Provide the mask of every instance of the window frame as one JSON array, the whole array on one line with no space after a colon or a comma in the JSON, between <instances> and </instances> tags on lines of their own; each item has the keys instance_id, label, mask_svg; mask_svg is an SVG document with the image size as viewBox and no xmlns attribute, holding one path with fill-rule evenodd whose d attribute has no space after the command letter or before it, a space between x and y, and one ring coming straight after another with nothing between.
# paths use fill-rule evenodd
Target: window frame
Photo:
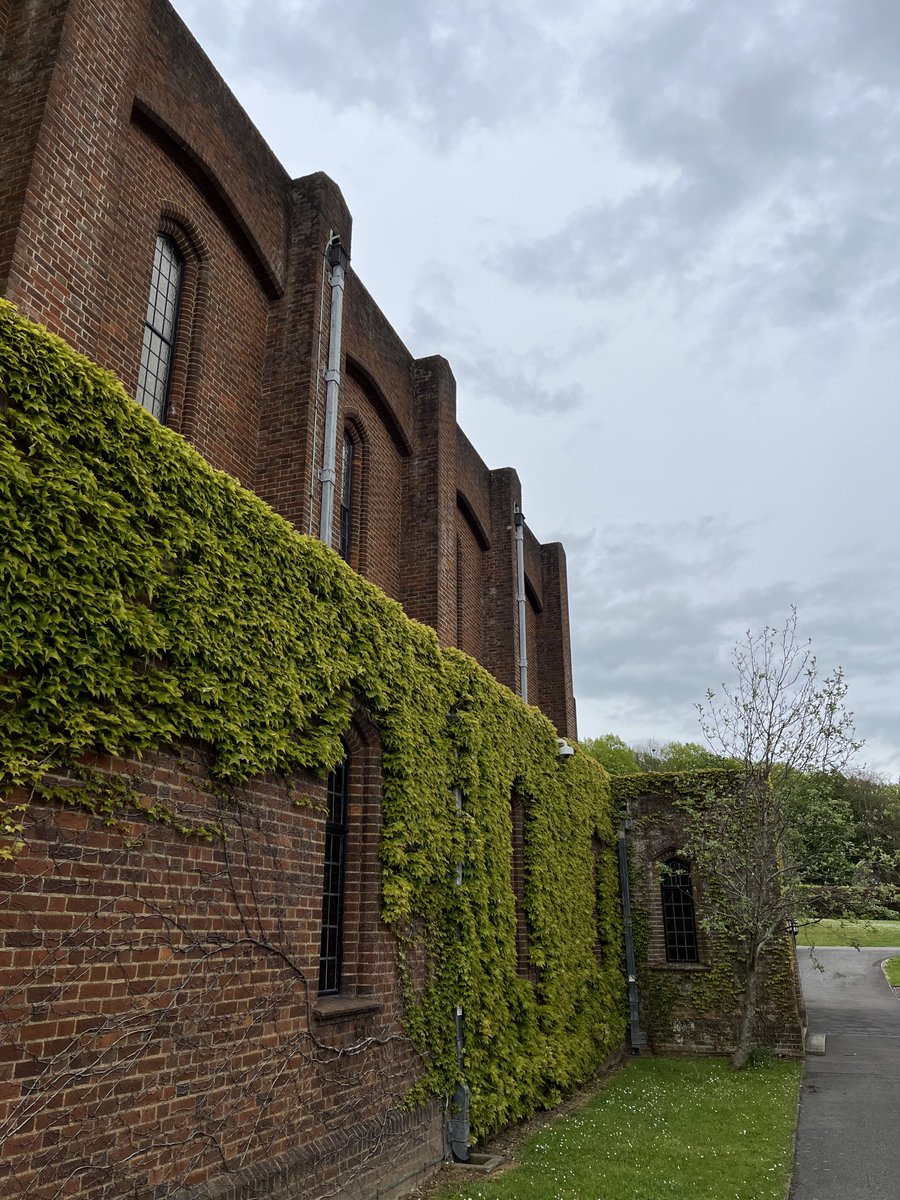
<instances>
[{"instance_id":1,"label":"window frame","mask_svg":"<svg viewBox=\"0 0 900 1200\"><path fill-rule=\"evenodd\" d=\"M383 965L390 957L393 938L379 917L382 910L380 844L383 821L382 803L383 793L382 746L379 731L362 709L358 709L341 740L344 749L345 829L341 907L340 970L327 979L322 970L323 928L310 948L309 975L316 1019L331 1021L379 1009L386 998ZM327 825L331 824L328 797L329 778L321 780L323 802L320 816L317 869L310 878L319 915L325 911Z\"/></svg>"},{"instance_id":2,"label":"window frame","mask_svg":"<svg viewBox=\"0 0 900 1200\"><path fill-rule=\"evenodd\" d=\"M135 397L138 403L162 423L166 421L174 371L188 260L175 238L169 232L161 231L156 234L152 272L144 320L140 361ZM162 372L154 371L155 388L149 387L151 356L155 356L157 368L164 362ZM164 265L168 269L164 278Z\"/></svg>"},{"instance_id":3,"label":"window frame","mask_svg":"<svg viewBox=\"0 0 900 1200\"><path fill-rule=\"evenodd\" d=\"M691 864L686 860L676 855L667 859L662 865L663 874L660 883L660 895L663 941L666 964L696 964L700 962L700 943L697 923Z\"/></svg>"},{"instance_id":4,"label":"window frame","mask_svg":"<svg viewBox=\"0 0 900 1200\"><path fill-rule=\"evenodd\" d=\"M321 925L318 967L318 996L340 996L344 953L345 905L347 875L348 809L348 788L352 757L348 752L343 760L329 774L326 784L326 813L323 863Z\"/></svg>"},{"instance_id":5,"label":"window frame","mask_svg":"<svg viewBox=\"0 0 900 1200\"><path fill-rule=\"evenodd\" d=\"M354 508L355 464L357 445L349 427L345 427L342 446L341 475L341 486L339 510L339 533L338 550L342 559L349 563L354 543Z\"/></svg>"}]
</instances>

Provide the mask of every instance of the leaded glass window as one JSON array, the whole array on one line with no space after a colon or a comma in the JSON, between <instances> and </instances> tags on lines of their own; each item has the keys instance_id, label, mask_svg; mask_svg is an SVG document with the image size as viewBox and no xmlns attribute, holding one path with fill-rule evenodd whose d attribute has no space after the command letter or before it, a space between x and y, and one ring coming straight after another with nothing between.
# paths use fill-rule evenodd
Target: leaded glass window
<instances>
[{"instance_id":1,"label":"leaded glass window","mask_svg":"<svg viewBox=\"0 0 900 1200\"><path fill-rule=\"evenodd\" d=\"M661 893L666 959L671 962L699 962L697 933L690 867L687 862L678 858L672 858L665 863L661 884Z\"/></svg>"},{"instance_id":2,"label":"leaded glass window","mask_svg":"<svg viewBox=\"0 0 900 1200\"><path fill-rule=\"evenodd\" d=\"M353 485L354 443L349 433L345 432L343 441L342 460L342 475L340 513L340 529L339 552L344 561L349 561L352 533L352 503Z\"/></svg>"},{"instance_id":3,"label":"leaded glass window","mask_svg":"<svg viewBox=\"0 0 900 1200\"><path fill-rule=\"evenodd\" d=\"M184 269L184 260L172 238L160 235L156 240L153 270L145 324L139 376L136 399L161 422L165 419L174 348L179 299Z\"/></svg>"},{"instance_id":4,"label":"leaded glass window","mask_svg":"<svg viewBox=\"0 0 900 1200\"><path fill-rule=\"evenodd\" d=\"M347 816L347 787L348 761L344 760L329 774L327 785L327 803L322 900L322 921L319 968L319 995L337 994L340 990L344 925L344 890L346 871Z\"/></svg>"}]
</instances>

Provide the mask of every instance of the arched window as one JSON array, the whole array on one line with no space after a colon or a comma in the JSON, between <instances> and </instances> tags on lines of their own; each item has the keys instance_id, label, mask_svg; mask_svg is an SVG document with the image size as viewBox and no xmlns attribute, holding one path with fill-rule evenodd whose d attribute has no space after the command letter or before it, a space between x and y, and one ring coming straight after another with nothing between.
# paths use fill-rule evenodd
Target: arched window
<instances>
[{"instance_id":1,"label":"arched window","mask_svg":"<svg viewBox=\"0 0 900 1200\"><path fill-rule=\"evenodd\" d=\"M156 240L153 269L145 323L140 369L136 395L137 400L160 421L164 421L171 376L179 302L184 273L184 259L174 241L169 236L159 235Z\"/></svg>"},{"instance_id":2,"label":"arched window","mask_svg":"<svg viewBox=\"0 0 900 1200\"><path fill-rule=\"evenodd\" d=\"M339 553L344 560L349 562L352 538L353 506L353 498L354 442L349 432L345 429L343 442L340 513Z\"/></svg>"},{"instance_id":3,"label":"arched window","mask_svg":"<svg viewBox=\"0 0 900 1200\"><path fill-rule=\"evenodd\" d=\"M319 966L319 995L335 995L340 992L344 934L344 902L347 856L347 790L349 756L330 773L327 783L327 809L325 831L324 872L322 895L322 921Z\"/></svg>"},{"instance_id":4,"label":"arched window","mask_svg":"<svg viewBox=\"0 0 900 1200\"><path fill-rule=\"evenodd\" d=\"M689 863L679 858L671 858L665 862L661 884L661 895L666 959L670 962L699 962L697 933L690 867Z\"/></svg>"}]
</instances>

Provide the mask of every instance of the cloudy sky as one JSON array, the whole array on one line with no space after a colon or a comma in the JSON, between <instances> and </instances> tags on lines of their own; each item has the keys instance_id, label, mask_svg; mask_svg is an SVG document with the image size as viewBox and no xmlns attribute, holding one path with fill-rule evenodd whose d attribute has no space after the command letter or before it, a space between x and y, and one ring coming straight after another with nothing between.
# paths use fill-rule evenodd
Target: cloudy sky
<instances>
[{"instance_id":1,"label":"cloudy sky","mask_svg":"<svg viewBox=\"0 0 900 1200\"><path fill-rule=\"evenodd\" d=\"M523 482L525 516L542 541L561 539L567 546L580 733L699 740L693 703L728 676L729 647L746 628L783 623L793 603L824 669L843 665L868 764L900 775L900 410L900 5L891 0L407 0L175 0L178 9L292 176L323 169L339 183L354 215L353 265L413 354L448 356L457 379L459 420L491 467L515 465Z\"/></svg>"}]
</instances>

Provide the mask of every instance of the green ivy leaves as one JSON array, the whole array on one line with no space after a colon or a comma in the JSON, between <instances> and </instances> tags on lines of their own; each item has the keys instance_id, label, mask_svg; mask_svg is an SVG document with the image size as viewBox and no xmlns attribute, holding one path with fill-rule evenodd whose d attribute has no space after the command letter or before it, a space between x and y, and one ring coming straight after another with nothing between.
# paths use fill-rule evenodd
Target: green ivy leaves
<instances>
[{"instance_id":1,"label":"green ivy leaves","mask_svg":"<svg viewBox=\"0 0 900 1200\"><path fill-rule=\"evenodd\" d=\"M194 738L209 747L212 773L226 785L271 772L327 772L343 754L340 738L358 704L378 726L383 746L383 916L397 933L403 979L412 960L423 963L424 988L407 988L407 1030L423 1055L426 1073L418 1094L451 1092L457 1076L452 1013L461 1002L466 1024L466 1076L473 1092L473 1126L478 1133L532 1112L583 1080L620 1044L624 1027L618 908L607 774L585 754L559 762L554 728L462 653L441 650L436 637L314 539L306 538L129 399L117 381L0 301L0 539L9 549L0 562L0 794L39 785L50 768L85 772L78 760L91 751L128 755ZM526 897L534 982L517 975L511 868L510 796L514 789L526 801ZM43 797L85 808L100 820L114 821L134 803L129 784L83 777L81 788L42 789ZM25 805L13 799L0 814L0 857L12 857L25 837ZM144 813L189 835L212 836L214 831L180 826L174 812ZM464 792L464 812L456 812L453 787ZM463 863L463 887L455 885L455 864ZM595 873L592 838L602 845Z\"/></svg>"}]
</instances>

